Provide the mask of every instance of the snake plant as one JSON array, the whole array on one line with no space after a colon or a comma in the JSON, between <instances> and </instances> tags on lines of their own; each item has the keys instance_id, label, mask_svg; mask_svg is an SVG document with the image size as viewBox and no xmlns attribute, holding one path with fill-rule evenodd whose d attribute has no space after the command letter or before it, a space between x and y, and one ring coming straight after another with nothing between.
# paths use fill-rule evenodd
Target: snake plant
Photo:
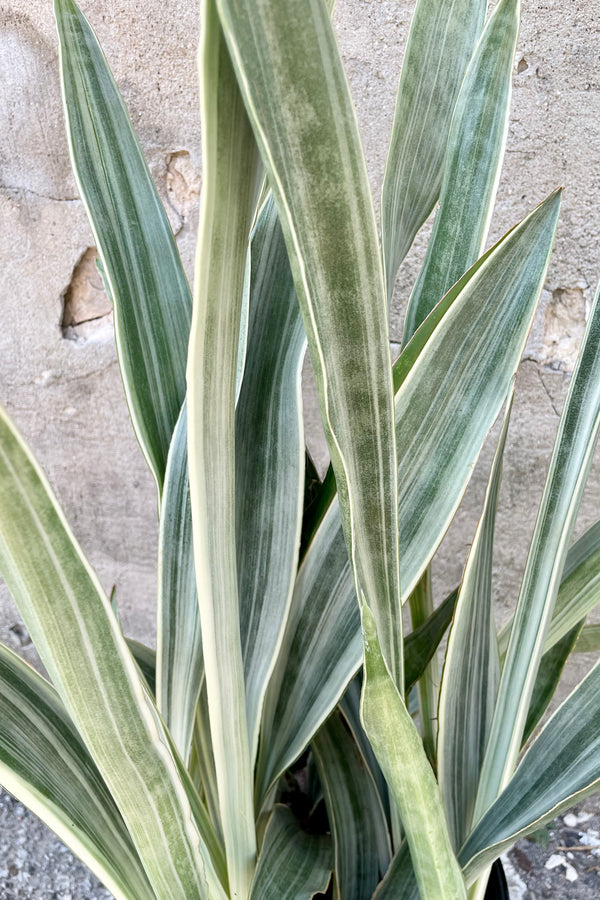
<instances>
[{"instance_id":1,"label":"snake plant","mask_svg":"<svg viewBox=\"0 0 600 900\"><path fill-rule=\"evenodd\" d=\"M101 271L114 308L116 346L132 424L156 483L160 521L156 652L129 640L36 461L5 413L0 413L0 568L48 674L48 681L0 646L0 783L39 815L121 900L305 900L322 894L342 900L483 898L493 863L505 849L595 788L600 778L600 667L593 670L539 729L569 653L597 643L596 631L581 629L599 596L600 526L568 548L600 420L600 304L592 312L561 420L514 617L498 635L492 609L492 541L515 378L545 277L560 207L560 191L553 193L494 245L485 249L508 124L511 76L519 24L519 0L500 0L486 22L486 0L418 0L405 52L383 187L380 240L349 88L324 0L202 0L200 53L203 183L194 285L190 291L169 224L120 95L95 36L74 0L54 0L67 131L73 167L99 251ZM433 603L430 564L462 498L485 438L499 415L503 420L483 508L459 587ZM433 208L436 216L425 260L408 302L402 351L392 366L387 315L399 266ZM305 450L300 368L308 345L332 464L321 479ZM440 682L440 643L450 625Z\"/></svg>"}]
</instances>

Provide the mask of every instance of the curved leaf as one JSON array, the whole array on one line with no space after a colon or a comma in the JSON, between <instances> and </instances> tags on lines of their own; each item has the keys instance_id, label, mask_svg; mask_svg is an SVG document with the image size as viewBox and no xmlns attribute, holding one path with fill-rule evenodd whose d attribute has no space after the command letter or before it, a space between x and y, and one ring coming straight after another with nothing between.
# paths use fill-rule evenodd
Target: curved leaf
<instances>
[{"instance_id":1,"label":"curved leaf","mask_svg":"<svg viewBox=\"0 0 600 900\"><path fill-rule=\"evenodd\" d=\"M399 513L403 586L407 597L431 560L459 504L485 438L503 402L528 334L549 256L561 195L555 193L481 258L436 307L395 364L398 445L403 448ZM282 651L268 692L269 704L257 770L257 800L261 800L272 779L296 758L338 701L360 664L360 630L352 579L335 498L308 548L297 579Z\"/></svg>"},{"instance_id":2,"label":"curved leaf","mask_svg":"<svg viewBox=\"0 0 600 900\"><path fill-rule=\"evenodd\" d=\"M535 830L598 788L600 784L600 706L597 701L600 691L600 664L597 664L553 715L531 745L507 786L474 828L459 855L469 884L498 856L521 837Z\"/></svg>"},{"instance_id":3,"label":"curved leaf","mask_svg":"<svg viewBox=\"0 0 600 900\"><path fill-rule=\"evenodd\" d=\"M544 636L551 619L570 540L600 425L600 289L596 297L561 419L528 557L503 670L482 773L474 820L478 819L508 783L519 753L530 701L543 648Z\"/></svg>"},{"instance_id":4,"label":"curved leaf","mask_svg":"<svg viewBox=\"0 0 600 900\"><path fill-rule=\"evenodd\" d=\"M313 836L302 832L292 813L286 807L276 806L272 814L265 835L250 895L250 900L310 900L315 894L325 892L330 879L332 865L331 842L326 836Z\"/></svg>"},{"instance_id":5,"label":"curved leaf","mask_svg":"<svg viewBox=\"0 0 600 900\"><path fill-rule=\"evenodd\" d=\"M333 841L335 863L333 893L336 900L369 900L390 860L390 843L385 815L374 781L341 713L336 709L313 738L311 744L324 794Z\"/></svg>"},{"instance_id":6,"label":"curved leaf","mask_svg":"<svg viewBox=\"0 0 600 900\"><path fill-rule=\"evenodd\" d=\"M45 479L19 435L2 410L0 414L0 569L50 677L120 810L158 900L199 900L225 898L219 875L223 875L220 850L207 817L186 792L170 740L97 577L84 558Z\"/></svg>"},{"instance_id":7,"label":"curved leaf","mask_svg":"<svg viewBox=\"0 0 600 900\"><path fill-rule=\"evenodd\" d=\"M122 375L131 418L143 452L161 491L172 433L185 396L185 372L192 303L175 240L123 102L91 27L73 0L53 0L60 41L61 79L72 163L102 262L102 268L114 306L115 334Z\"/></svg>"},{"instance_id":8,"label":"curved leaf","mask_svg":"<svg viewBox=\"0 0 600 900\"><path fill-rule=\"evenodd\" d=\"M8 648L0 645L0 783L31 810L69 846L119 900L154 900L154 895L122 818L104 782L54 690L50 684Z\"/></svg>"}]
</instances>

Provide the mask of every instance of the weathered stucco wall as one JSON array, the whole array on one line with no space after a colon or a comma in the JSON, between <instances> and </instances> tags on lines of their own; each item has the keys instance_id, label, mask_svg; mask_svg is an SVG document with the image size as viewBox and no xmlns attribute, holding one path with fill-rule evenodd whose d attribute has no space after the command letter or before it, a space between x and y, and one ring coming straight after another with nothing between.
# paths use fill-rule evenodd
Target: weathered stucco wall
<instances>
[{"instance_id":1,"label":"weathered stucco wall","mask_svg":"<svg viewBox=\"0 0 600 900\"><path fill-rule=\"evenodd\" d=\"M152 641L156 540L156 511L153 484L140 455L127 416L116 361L109 310L93 269L93 241L69 166L61 108L54 25L49 0L6 0L0 11L0 250L1 259L0 398L14 417L49 475L76 533L108 590L115 584L125 630L142 639ZM600 0L524 0L519 50L515 60L513 108L508 147L491 237L498 237L560 183L565 186L564 206L554 255L539 314L522 369L507 456L496 565L499 617L515 594L554 433L600 266L600 58ZM171 218L186 267L191 272L200 179L200 143L195 66L197 4L192 0L166 4L151 0L81 0L95 27L122 91ZM338 0L335 19L357 106L377 205L405 38L413 5L412 0ZM451 586L458 580L481 502L484 479L481 473L444 546L439 581ZM421 236L400 274L392 314L392 337L400 338L403 311L425 242ZM0 596L0 638L29 656L31 652L13 606L4 592ZM597 467L588 489L583 519L588 523L598 517L600 476Z\"/></svg>"}]
</instances>

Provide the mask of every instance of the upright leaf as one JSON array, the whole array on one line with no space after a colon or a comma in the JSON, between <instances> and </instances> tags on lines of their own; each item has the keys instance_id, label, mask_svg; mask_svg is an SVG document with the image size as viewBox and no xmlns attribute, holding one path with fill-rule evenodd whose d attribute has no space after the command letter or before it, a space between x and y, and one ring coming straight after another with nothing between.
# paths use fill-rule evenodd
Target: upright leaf
<instances>
[{"instance_id":1,"label":"upright leaf","mask_svg":"<svg viewBox=\"0 0 600 900\"><path fill-rule=\"evenodd\" d=\"M420 328L395 365L398 444L403 447L402 488L399 505L403 583L405 596L413 589L436 550L460 502L484 440L501 407L524 347L545 273L561 197L555 193L481 258L446 296ZM354 599L352 578L335 499L323 518L300 568L280 657L268 693L268 710L257 772L257 798L261 796L282 763L289 766L333 708L360 664L360 628ZM418 411L413 414L410 396Z\"/></svg>"},{"instance_id":2,"label":"upright leaf","mask_svg":"<svg viewBox=\"0 0 600 900\"><path fill-rule=\"evenodd\" d=\"M403 678L396 505L397 476L393 416L393 400L385 292L373 205L351 97L325 3L320 0L241 0L217 0L224 31L278 208L302 312L319 394L320 408L336 478L344 531L359 599L364 597L374 611L385 657L399 684Z\"/></svg>"},{"instance_id":3,"label":"upright leaf","mask_svg":"<svg viewBox=\"0 0 600 900\"><path fill-rule=\"evenodd\" d=\"M261 183L261 173L257 151L220 26L213 0L203 0L200 57L204 187L201 198L200 227L197 251L193 315L188 362L188 460L193 528L194 558L198 592L208 706L222 826L231 892L239 900L246 900L254 868L256 852L250 755L239 617L235 530L235 405L242 302L248 242Z\"/></svg>"},{"instance_id":4,"label":"upright leaf","mask_svg":"<svg viewBox=\"0 0 600 900\"><path fill-rule=\"evenodd\" d=\"M158 900L223 900L221 851L206 815L187 791L173 747L98 579L83 556L46 481L4 411L0 415L0 570L52 681L122 815Z\"/></svg>"},{"instance_id":5,"label":"upright leaf","mask_svg":"<svg viewBox=\"0 0 600 900\"><path fill-rule=\"evenodd\" d=\"M252 238L252 257L248 347L245 372L236 413L235 462L237 558L241 631L251 760L255 759L263 702L268 680L274 667L288 612L297 569L304 494L304 438L302 422L301 373L306 340L282 234L273 200L269 200L262 211Z\"/></svg>"},{"instance_id":6,"label":"upright leaf","mask_svg":"<svg viewBox=\"0 0 600 900\"><path fill-rule=\"evenodd\" d=\"M170 225L155 188L123 102L96 37L74 0L53 0L60 41L61 78L72 163L102 261L103 273L114 307L115 333L120 365L130 413L140 445L161 491L171 438L185 395L185 371L191 312L191 297Z\"/></svg>"},{"instance_id":7,"label":"upright leaf","mask_svg":"<svg viewBox=\"0 0 600 900\"><path fill-rule=\"evenodd\" d=\"M365 655L365 670L361 708L362 721L399 812L408 843L417 882L422 900L466 900L466 891L462 875L451 845L438 785L428 761L419 735L404 702L390 676L378 645L376 629L367 605L363 604L362 615Z\"/></svg>"},{"instance_id":8,"label":"upright leaf","mask_svg":"<svg viewBox=\"0 0 600 900\"><path fill-rule=\"evenodd\" d=\"M0 644L0 783L31 810L67 844L119 900L154 900L154 895L124 822L103 780L53 688L36 672L8 648Z\"/></svg>"},{"instance_id":9,"label":"upright leaf","mask_svg":"<svg viewBox=\"0 0 600 900\"><path fill-rule=\"evenodd\" d=\"M201 634L193 555L191 510L187 460L187 411L184 403L173 437L167 465L160 521L159 544L157 630L157 705L183 759L187 761L189 757L193 728L203 675L202 639Z\"/></svg>"},{"instance_id":10,"label":"upright leaf","mask_svg":"<svg viewBox=\"0 0 600 900\"><path fill-rule=\"evenodd\" d=\"M316 893L324 893L330 879L332 864L331 843L327 837L310 835L302 832L292 813L285 806L276 806L269 820L250 895L250 900L310 900Z\"/></svg>"},{"instance_id":11,"label":"upright leaf","mask_svg":"<svg viewBox=\"0 0 600 900\"><path fill-rule=\"evenodd\" d=\"M503 670L483 768L474 821L479 818L507 784L517 759L539 662L543 651L544 637L550 621L575 520L600 425L600 291L598 291L562 415L528 557Z\"/></svg>"},{"instance_id":12,"label":"upright leaf","mask_svg":"<svg viewBox=\"0 0 600 900\"><path fill-rule=\"evenodd\" d=\"M520 0L501 0L491 14L468 67L454 111L449 137L440 196L440 208L437 212L425 259L409 301L405 322L403 340L406 345L416 329L448 290L479 257L483 251L496 194L508 127L513 62L519 25Z\"/></svg>"},{"instance_id":13,"label":"upright leaf","mask_svg":"<svg viewBox=\"0 0 600 900\"><path fill-rule=\"evenodd\" d=\"M486 0L418 0L413 17L402 68L382 193L382 238L388 297L392 295L397 271L410 247L417 232L432 210L439 194L452 115L466 69L482 29L486 10Z\"/></svg>"},{"instance_id":14,"label":"upright leaf","mask_svg":"<svg viewBox=\"0 0 600 900\"><path fill-rule=\"evenodd\" d=\"M322 527L330 526L332 541L328 546L323 542L325 551L331 550L330 560L309 553L298 573L291 607L278 660L267 692L256 775L256 802L260 806L273 783L300 754L337 703L362 661L362 643L359 612L352 588L352 577L336 507L328 512ZM345 557L346 566L340 566L338 553Z\"/></svg>"},{"instance_id":15,"label":"upright leaf","mask_svg":"<svg viewBox=\"0 0 600 900\"><path fill-rule=\"evenodd\" d=\"M313 739L311 743L324 793L333 840L335 866L334 871L334 897L338 900L369 900L389 862L390 856L390 845L386 819L374 781L341 713L335 710Z\"/></svg>"},{"instance_id":16,"label":"upright leaf","mask_svg":"<svg viewBox=\"0 0 600 900\"><path fill-rule=\"evenodd\" d=\"M512 403L512 391L494 459L485 497L483 512L468 556L446 651L440 698L438 760L440 785L453 846L458 850L469 831L490 724L497 693L500 670L496 633L492 604L492 580L493 546L497 505L501 481L503 456Z\"/></svg>"}]
</instances>

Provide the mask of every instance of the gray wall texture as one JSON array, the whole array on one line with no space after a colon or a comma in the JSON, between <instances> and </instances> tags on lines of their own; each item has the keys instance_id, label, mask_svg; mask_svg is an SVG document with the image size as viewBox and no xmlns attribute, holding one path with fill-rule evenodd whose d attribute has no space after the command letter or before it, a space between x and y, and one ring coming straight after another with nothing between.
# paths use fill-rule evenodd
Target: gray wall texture
<instances>
[{"instance_id":1,"label":"gray wall texture","mask_svg":"<svg viewBox=\"0 0 600 900\"><path fill-rule=\"evenodd\" d=\"M109 304L95 273L93 241L70 169L60 99L56 37L49 0L5 0L0 8L0 309L0 398L31 444L63 504L75 532L108 591L114 585L126 632L150 643L154 640L154 607L157 528L154 489L129 423L116 361ZM557 422L600 269L600 0L524 0L507 152L490 239L496 239L558 185L565 185L564 205L554 254L539 313L522 366L507 456L498 531L495 586L499 621L505 618L516 593ZM121 88L173 226L186 268L191 272L200 186L200 136L195 61L199 11L194 0L165 3L154 0L81 0L94 26ZM414 0L338 0L335 23L358 111L377 206L400 68ZM480 509L490 452L487 448L465 503L444 544L435 574L439 595L458 581ZM404 307L426 243L427 227L416 243L399 276L391 319L393 340L400 339ZM0 638L33 660L33 650L8 595L0 592ZM580 521L587 525L599 516L600 469L595 466ZM319 459L324 462L313 401L307 401L310 438Z\"/></svg>"}]
</instances>

